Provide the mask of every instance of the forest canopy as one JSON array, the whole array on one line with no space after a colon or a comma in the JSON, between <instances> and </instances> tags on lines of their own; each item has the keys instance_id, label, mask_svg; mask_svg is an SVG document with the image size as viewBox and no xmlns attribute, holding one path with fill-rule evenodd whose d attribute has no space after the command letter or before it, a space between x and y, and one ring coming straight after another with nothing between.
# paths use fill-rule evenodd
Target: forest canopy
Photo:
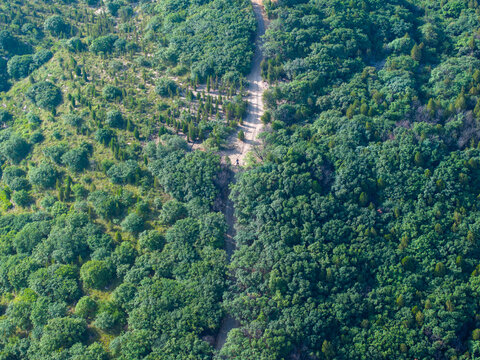
<instances>
[{"instance_id":1,"label":"forest canopy","mask_svg":"<svg viewBox=\"0 0 480 360\"><path fill-rule=\"evenodd\" d=\"M250 0L61 0L0 0L0 360L129 360L436 359L475 359L480 357L480 197L480 6L476 0L263 0L268 26L260 44L264 57L259 70L267 90L263 93L264 112L256 115L246 100L251 92L247 80L255 54L257 23ZM251 147L246 121L253 115L260 117L265 129L242 166L234 166L219 155L232 151L232 140ZM235 324L228 334L221 334L229 322ZM230 239L234 220L236 236ZM236 243L233 255L226 251Z\"/></svg>"}]
</instances>

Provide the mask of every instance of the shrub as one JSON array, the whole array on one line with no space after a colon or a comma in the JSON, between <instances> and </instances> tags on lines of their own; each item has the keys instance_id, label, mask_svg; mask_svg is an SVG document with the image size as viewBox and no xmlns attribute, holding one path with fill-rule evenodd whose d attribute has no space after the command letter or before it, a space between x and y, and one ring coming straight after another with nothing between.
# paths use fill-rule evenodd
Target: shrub
<instances>
[{"instance_id":1,"label":"shrub","mask_svg":"<svg viewBox=\"0 0 480 360\"><path fill-rule=\"evenodd\" d=\"M83 122L83 120L81 116L77 114L73 113L71 113L63 116L63 120L65 123L66 124L78 129L79 128L82 126Z\"/></svg>"},{"instance_id":2,"label":"shrub","mask_svg":"<svg viewBox=\"0 0 480 360\"><path fill-rule=\"evenodd\" d=\"M28 174L30 182L34 185L38 186L45 189L47 188L51 188L54 186L58 176L58 172L54 166L48 163L41 163L38 167L30 169Z\"/></svg>"},{"instance_id":3,"label":"shrub","mask_svg":"<svg viewBox=\"0 0 480 360\"><path fill-rule=\"evenodd\" d=\"M106 121L108 126L115 128L123 128L124 126L124 121L123 116L121 112L115 109L110 111L109 111L106 116Z\"/></svg>"},{"instance_id":4,"label":"shrub","mask_svg":"<svg viewBox=\"0 0 480 360\"><path fill-rule=\"evenodd\" d=\"M88 167L89 164L88 153L83 147L72 149L65 153L61 158L62 163L69 167L72 171L79 172L83 171L84 169Z\"/></svg>"},{"instance_id":5,"label":"shrub","mask_svg":"<svg viewBox=\"0 0 480 360\"><path fill-rule=\"evenodd\" d=\"M118 0L113 0L115 1L109 1L107 4L107 8L111 15L116 17L118 14L118 12L119 8L120 10L121 4Z\"/></svg>"},{"instance_id":6,"label":"shrub","mask_svg":"<svg viewBox=\"0 0 480 360\"><path fill-rule=\"evenodd\" d=\"M77 37L73 37L67 41L65 45L68 51L75 53L80 52L86 50L87 46L86 48L85 42L84 44L81 39Z\"/></svg>"},{"instance_id":7,"label":"shrub","mask_svg":"<svg viewBox=\"0 0 480 360\"><path fill-rule=\"evenodd\" d=\"M46 221L42 221L38 222L34 222L26 224L15 236L13 240L13 244L17 252L18 253L31 254L32 250L44 239L47 237L50 232L51 228L50 222Z\"/></svg>"},{"instance_id":8,"label":"shrub","mask_svg":"<svg viewBox=\"0 0 480 360\"><path fill-rule=\"evenodd\" d=\"M15 191L20 190L24 190L29 189L30 185L25 176L26 176L25 171L20 168L13 166L11 166L4 169L3 178L2 178L4 182L10 189Z\"/></svg>"},{"instance_id":9,"label":"shrub","mask_svg":"<svg viewBox=\"0 0 480 360\"><path fill-rule=\"evenodd\" d=\"M53 57L53 53L49 50L45 49L42 49L35 53L33 57L33 61L36 67L39 67L46 63Z\"/></svg>"},{"instance_id":10,"label":"shrub","mask_svg":"<svg viewBox=\"0 0 480 360\"><path fill-rule=\"evenodd\" d=\"M118 99L122 97L122 91L117 87L112 85L108 85L104 87L102 93L103 97L108 101L112 101Z\"/></svg>"},{"instance_id":11,"label":"shrub","mask_svg":"<svg viewBox=\"0 0 480 360\"><path fill-rule=\"evenodd\" d=\"M12 200L16 205L21 207L25 207L29 206L32 202L32 197L31 197L29 192L25 190L20 190L13 193Z\"/></svg>"},{"instance_id":12,"label":"shrub","mask_svg":"<svg viewBox=\"0 0 480 360\"><path fill-rule=\"evenodd\" d=\"M111 139L115 137L115 132L110 129L103 128L98 130L97 130L94 136L95 140L100 143L104 145L108 145L108 144L111 140Z\"/></svg>"},{"instance_id":13,"label":"shrub","mask_svg":"<svg viewBox=\"0 0 480 360\"><path fill-rule=\"evenodd\" d=\"M122 38L118 38L114 43L114 47L116 51L120 52L124 52L126 49L127 44L126 40Z\"/></svg>"},{"instance_id":14,"label":"shrub","mask_svg":"<svg viewBox=\"0 0 480 360\"><path fill-rule=\"evenodd\" d=\"M145 251L161 251L164 245L165 241L164 236L160 234L157 230L148 230L150 231L145 231L141 233L139 238L138 243L141 249Z\"/></svg>"},{"instance_id":15,"label":"shrub","mask_svg":"<svg viewBox=\"0 0 480 360\"><path fill-rule=\"evenodd\" d=\"M91 260L83 264L80 270L80 277L83 282L85 286L92 288L98 289L102 289L106 286L111 282L114 275L112 264L108 261L102 260Z\"/></svg>"},{"instance_id":16,"label":"shrub","mask_svg":"<svg viewBox=\"0 0 480 360\"><path fill-rule=\"evenodd\" d=\"M32 134L30 137L30 142L33 144L37 144L42 142L45 138L41 131L37 131L33 133Z\"/></svg>"},{"instance_id":17,"label":"shrub","mask_svg":"<svg viewBox=\"0 0 480 360\"><path fill-rule=\"evenodd\" d=\"M44 30L48 32L53 36L62 36L66 35L69 31L69 26L60 15L53 15L45 20L44 25Z\"/></svg>"},{"instance_id":18,"label":"shrub","mask_svg":"<svg viewBox=\"0 0 480 360\"><path fill-rule=\"evenodd\" d=\"M167 225L172 225L178 220L188 216L187 210L184 205L180 202L176 200L170 200L165 203L162 208L159 218L161 222Z\"/></svg>"},{"instance_id":19,"label":"shrub","mask_svg":"<svg viewBox=\"0 0 480 360\"><path fill-rule=\"evenodd\" d=\"M145 222L143 218L137 214L135 213L131 213L122 221L121 226L124 231L130 232L134 234L136 234L142 231L144 227Z\"/></svg>"},{"instance_id":20,"label":"shrub","mask_svg":"<svg viewBox=\"0 0 480 360\"><path fill-rule=\"evenodd\" d=\"M27 118L29 124L34 125L39 125L41 124L41 120L38 115L35 114L31 112L29 112L26 117L26 120Z\"/></svg>"},{"instance_id":21,"label":"shrub","mask_svg":"<svg viewBox=\"0 0 480 360\"><path fill-rule=\"evenodd\" d=\"M72 318L55 318L48 321L47 325L44 327L39 347L41 353L45 355L58 352L62 349L71 347L73 344L81 342L85 340L87 335L87 326L85 320Z\"/></svg>"},{"instance_id":22,"label":"shrub","mask_svg":"<svg viewBox=\"0 0 480 360\"><path fill-rule=\"evenodd\" d=\"M110 330L114 328L116 324L116 321L112 314L108 312L102 312L100 313L99 313L94 323L95 326L100 329L104 331L106 331Z\"/></svg>"},{"instance_id":23,"label":"shrub","mask_svg":"<svg viewBox=\"0 0 480 360\"><path fill-rule=\"evenodd\" d=\"M97 190L89 194L88 199L91 203L92 202L96 213L100 216L105 219L110 219L115 216L119 214L119 203L112 195L107 192L101 190Z\"/></svg>"},{"instance_id":24,"label":"shrub","mask_svg":"<svg viewBox=\"0 0 480 360\"><path fill-rule=\"evenodd\" d=\"M133 160L126 160L128 161L111 166L107 172L107 175L111 178L112 183L117 184L121 184L134 183L136 175L139 171L139 167L137 162Z\"/></svg>"},{"instance_id":25,"label":"shrub","mask_svg":"<svg viewBox=\"0 0 480 360\"><path fill-rule=\"evenodd\" d=\"M132 8L132 7L127 5L127 6L121 6L118 12L120 16L123 21L126 21L133 16L134 12Z\"/></svg>"},{"instance_id":26,"label":"shrub","mask_svg":"<svg viewBox=\"0 0 480 360\"><path fill-rule=\"evenodd\" d=\"M109 34L109 35L99 37L93 41L90 47L90 51L91 51L96 54L101 53L111 53L113 50L115 41L119 38L115 35L113 35Z\"/></svg>"},{"instance_id":27,"label":"shrub","mask_svg":"<svg viewBox=\"0 0 480 360\"><path fill-rule=\"evenodd\" d=\"M161 96L164 97L170 96L176 93L177 86L175 82L168 78L164 77L159 79L156 85L155 90L156 93Z\"/></svg>"},{"instance_id":28,"label":"shrub","mask_svg":"<svg viewBox=\"0 0 480 360\"><path fill-rule=\"evenodd\" d=\"M52 110L62 102L62 94L59 88L53 84L47 81L43 81L35 84L31 86L26 95L32 102L42 108L48 110Z\"/></svg>"},{"instance_id":29,"label":"shrub","mask_svg":"<svg viewBox=\"0 0 480 360\"><path fill-rule=\"evenodd\" d=\"M30 145L26 140L19 136L14 134L7 140L0 144L0 154L2 155L14 163L17 163L24 159L30 150Z\"/></svg>"},{"instance_id":30,"label":"shrub","mask_svg":"<svg viewBox=\"0 0 480 360\"><path fill-rule=\"evenodd\" d=\"M12 116L9 112L4 109L0 109L0 125L4 125L5 124L11 120L12 120Z\"/></svg>"},{"instance_id":31,"label":"shrub","mask_svg":"<svg viewBox=\"0 0 480 360\"><path fill-rule=\"evenodd\" d=\"M240 130L238 133L238 139L243 142L244 140L245 142L245 134L243 130Z\"/></svg>"},{"instance_id":32,"label":"shrub","mask_svg":"<svg viewBox=\"0 0 480 360\"><path fill-rule=\"evenodd\" d=\"M32 65L34 64L33 55L24 55L18 56L18 55L13 57L8 61L7 66L7 71L10 76L15 79L20 79L28 76L33 69Z\"/></svg>"},{"instance_id":33,"label":"shrub","mask_svg":"<svg viewBox=\"0 0 480 360\"><path fill-rule=\"evenodd\" d=\"M46 157L51 159L53 161L58 164L61 164L61 159L64 154L68 151L68 146L65 144L56 144L58 145L53 145L44 149L43 152Z\"/></svg>"},{"instance_id":34,"label":"shrub","mask_svg":"<svg viewBox=\"0 0 480 360\"><path fill-rule=\"evenodd\" d=\"M80 200L86 198L88 194L88 190L80 184L76 184L72 186L72 191L76 200Z\"/></svg>"},{"instance_id":35,"label":"shrub","mask_svg":"<svg viewBox=\"0 0 480 360\"><path fill-rule=\"evenodd\" d=\"M88 296L85 296L80 299L75 307L75 314L80 317L87 319L92 318L94 317L97 309L97 304L92 298Z\"/></svg>"},{"instance_id":36,"label":"shrub","mask_svg":"<svg viewBox=\"0 0 480 360\"><path fill-rule=\"evenodd\" d=\"M7 52L15 50L18 46L18 41L16 37L12 35L10 31L6 30L2 30L1 32L0 30L0 46L1 46L3 50L7 51Z\"/></svg>"},{"instance_id":37,"label":"shrub","mask_svg":"<svg viewBox=\"0 0 480 360\"><path fill-rule=\"evenodd\" d=\"M4 58L0 58L0 91L6 91L10 88L9 77L7 69L7 62Z\"/></svg>"}]
</instances>

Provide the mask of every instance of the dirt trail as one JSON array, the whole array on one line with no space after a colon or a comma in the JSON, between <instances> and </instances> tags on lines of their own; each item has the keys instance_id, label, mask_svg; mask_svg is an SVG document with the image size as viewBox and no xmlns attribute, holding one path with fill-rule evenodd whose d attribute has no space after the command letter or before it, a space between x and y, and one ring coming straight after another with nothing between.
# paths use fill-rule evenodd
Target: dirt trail
<instances>
[{"instance_id":1,"label":"dirt trail","mask_svg":"<svg viewBox=\"0 0 480 360\"><path fill-rule=\"evenodd\" d=\"M261 118L264 110L263 107L262 95L266 87L261 77L261 63L263 59L262 49L262 37L265 33L265 29L268 23L262 2L262 0L252 0L253 9L258 23L257 32L255 42L255 52L252 64L252 69L250 73L247 77L249 84L247 99L248 103L247 116L237 132L230 137L227 142L231 145L229 149L219 152L222 157L228 156L232 164L236 164L237 158L242 167L245 163L245 156L255 146L259 145L257 137L262 127ZM223 195L225 207L224 212L228 226L225 243L225 249L229 263L236 247L235 238L235 227L234 204L229 198L229 190L225 190ZM222 348L226 341L229 331L240 326L240 323L227 312L223 320L216 339L215 347L218 351ZM241 142L237 138L239 130L243 130L245 134L245 141Z\"/></svg>"},{"instance_id":2,"label":"dirt trail","mask_svg":"<svg viewBox=\"0 0 480 360\"><path fill-rule=\"evenodd\" d=\"M262 38L268 25L268 21L263 7L262 0L252 0L253 7L258 26L255 42L255 51L250 74L247 75L247 80L249 84L247 96L246 100L248 101L247 115L242 124L238 129L227 141L229 148L220 152L221 157L229 157L232 164L236 164L237 158L239 161L239 165L244 166L246 154L259 144L257 137L262 128L261 116L263 115L264 111L262 95L266 88L266 84L262 79L260 66L263 59L263 54L261 49L263 42ZM244 131L245 137L245 141L240 141L237 137L240 130Z\"/></svg>"},{"instance_id":3,"label":"dirt trail","mask_svg":"<svg viewBox=\"0 0 480 360\"><path fill-rule=\"evenodd\" d=\"M228 227L226 235L225 243L224 247L227 255L227 261L230 262L231 257L236 248L236 244L234 239L235 235L235 230L234 226L235 222L234 211L234 206L232 201L227 197L231 191L227 190L224 195L225 203L224 201L225 206L224 211L225 216ZM220 350L226 342L227 336L230 330L239 327L240 323L229 314L227 313L223 319L222 323L216 338L215 347L218 350Z\"/></svg>"}]
</instances>

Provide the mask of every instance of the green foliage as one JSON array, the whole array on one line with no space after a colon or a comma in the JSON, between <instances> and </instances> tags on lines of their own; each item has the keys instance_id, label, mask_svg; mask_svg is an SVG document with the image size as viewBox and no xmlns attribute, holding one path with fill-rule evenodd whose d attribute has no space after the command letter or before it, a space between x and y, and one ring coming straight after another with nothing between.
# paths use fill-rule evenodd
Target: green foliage
<instances>
[{"instance_id":1,"label":"green foliage","mask_svg":"<svg viewBox=\"0 0 480 360\"><path fill-rule=\"evenodd\" d=\"M9 112L4 109L1 109L0 112L0 124L4 124L4 125L12 120L12 116Z\"/></svg>"},{"instance_id":2,"label":"green foliage","mask_svg":"<svg viewBox=\"0 0 480 360\"><path fill-rule=\"evenodd\" d=\"M163 248L165 242L165 238L158 231L154 230L148 230L141 233L138 240L138 243L141 249L146 252L151 251L161 251Z\"/></svg>"},{"instance_id":3,"label":"green foliage","mask_svg":"<svg viewBox=\"0 0 480 360\"><path fill-rule=\"evenodd\" d=\"M245 142L245 132L244 134L243 130L241 130L239 131L237 136L239 140L243 142L244 140Z\"/></svg>"},{"instance_id":4,"label":"green foliage","mask_svg":"<svg viewBox=\"0 0 480 360\"><path fill-rule=\"evenodd\" d=\"M62 94L59 88L50 82L44 81L43 82L39 82L31 86L27 91L26 96L36 105L47 110L52 110L58 106L62 101Z\"/></svg>"},{"instance_id":5,"label":"green foliage","mask_svg":"<svg viewBox=\"0 0 480 360\"><path fill-rule=\"evenodd\" d=\"M209 75L216 75L221 76L230 72L238 74L245 73L249 70L249 62L253 55L252 39L255 28L255 20L251 10L250 2L242 0L228 1L220 0L185 3L180 3L173 5L166 3L156 8L156 14L161 17L163 24L157 31L161 31L167 39L169 45L158 48L157 57L168 64L182 63L190 66L193 80L197 77L202 80L206 80ZM205 37L205 29L209 29L210 37Z\"/></svg>"},{"instance_id":6,"label":"green foliage","mask_svg":"<svg viewBox=\"0 0 480 360\"><path fill-rule=\"evenodd\" d=\"M115 320L113 316L110 313L106 312L100 312L97 316L94 323L96 327L104 331L108 331L113 329L115 326Z\"/></svg>"},{"instance_id":7,"label":"green foliage","mask_svg":"<svg viewBox=\"0 0 480 360\"><path fill-rule=\"evenodd\" d=\"M97 38L91 43L90 47L90 51L91 51L96 54L101 53L111 53L114 49L114 43L118 40L118 36L110 34L105 36L101 36Z\"/></svg>"},{"instance_id":8,"label":"green foliage","mask_svg":"<svg viewBox=\"0 0 480 360\"><path fill-rule=\"evenodd\" d=\"M80 270L80 277L84 285L88 287L97 289L101 289L111 283L113 276L113 270L110 262L106 261L96 260L91 260L83 264Z\"/></svg>"},{"instance_id":9,"label":"green foliage","mask_svg":"<svg viewBox=\"0 0 480 360\"><path fill-rule=\"evenodd\" d=\"M90 319L94 317L97 309L97 304L91 297L87 296L83 296L77 303L75 307L75 314L78 316L86 319Z\"/></svg>"},{"instance_id":10,"label":"green foliage","mask_svg":"<svg viewBox=\"0 0 480 360\"><path fill-rule=\"evenodd\" d=\"M3 173L3 180L6 185L12 190L16 191L17 190L26 190L30 188L30 184L26 178L26 174L24 170L18 167L14 166L6 167Z\"/></svg>"},{"instance_id":11,"label":"green foliage","mask_svg":"<svg viewBox=\"0 0 480 360\"><path fill-rule=\"evenodd\" d=\"M112 85L108 85L103 88L102 93L103 96L106 100L111 101L119 99L121 99L122 95L122 94L121 90L117 87Z\"/></svg>"},{"instance_id":12,"label":"green foliage","mask_svg":"<svg viewBox=\"0 0 480 360\"><path fill-rule=\"evenodd\" d=\"M64 301L69 302L77 299L80 293L78 283L78 267L71 265L54 264L46 268L42 268L31 274L28 280L28 286L40 295L50 297L60 301Z\"/></svg>"},{"instance_id":13,"label":"green foliage","mask_svg":"<svg viewBox=\"0 0 480 360\"><path fill-rule=\"evenodd\" d=\"M35 185L45 189L53 187L58 177L58 173L55 167L48 163L41 163L38 167L32 168L29 171L28 176L30 181L32 185Z\"/></svg>"},{"instance_id":14,"label":"green foliage","mask_svg":"<svg viewBox=\"0 0 480 360\"><path fill-rule=\"evenodd\" d=\"M49 159L53 161L58 164L62 164L62 157L68 150L68 145L64 144L65 143L61 143L59 144L54 145L47 147L46 146L43 150L44 155Z\"/></svg>"},{"instance_id":15,"label":"green foliage","mask_svg":"<svg viewBox=\"0 0 480 360\"><path fill-rule=\"evenodd\" d=\"M47 325L44 327L42 335L38 343L38 351L45 356L63 348L68 348L75 344L75 343L85 341L87 336L87 330L85 321L81 319L69 318L56 318L48 321Z\"/></svg>"},{"instance_id":16,"label":"green foliage","mask_svg":"<svg viewBox=\"0 0 480 360\"><path fill-rule=\"evenodd\" d=\"M184 205L180 202L176 200L170 200L163 204L159 219L163 223L169 225L173 225L177 221L182 218L187 216L188 214L187 210Z\"/></svg>"},{"instance_id":17,"label":"green foliage","mask_svg":"<svg viewBox=\"0 0 480 360\"><path fill-rule=\"evenodd\" d=\"M81 116L77 114L73 113L70 113L63 116L64 123L75 128L81 128L82 124L83 124L83 120Z\"/></svg>"},{"instance_id":18,"label":"green foliage","mask_svg":"<svg viewBox=\"0 0 480 360\"><path fill-rule=\"evenodd\" d=\"M88 200L93 203L94 208L97 214L105 219L109 219L119 214L119 210L120 204L119 200L112 197L112 195L104 191L100 190L93 192L88 196Z\"/></svg>"},{"instance_id":19,"label":"green foliage","mask_svg":"<svg viewBox=\"0 0 480 360\"><path fill-rule=\"evenodd\" d=\"M61 156L61 162L67 166L71 170L76 172L80 172L87 168L89 164L88 153L86 149L82 147L78 147L80 148L71 149Z\"/></svg>"},{"instance_id":20,"label":"green foliage","mask_svg":"<svg viewBox=\"0 0 480 360\"><path fill-rule=\"evenodd\" d=\"M145 222L144 221L143 217L134 212L126 216L124 220L122 221L121 226L124 231L130 232L134 234L137 234L143 230Z\"/></svg>"},{"instance_id":21,"label":"green foliage","mask_svg":"<svg viewBox=\"0 0 480 360\"><path fill-rule=\"evenodd\" d=\"M115 139L115 133L112 131L114 130L108 129L103 128L96 131L94 136L96 141L106 146L106 144L107 146L114 137Z\"/></svg>"},{"instance_id":22,"label":"green foliage","mask_svg":"<svg viewBox=\"0 0 480 360\"><path fill-rule=\"evenodd\" d=\"M13 240L13 244L18 254L25 253L30 254L35 247L39 243L48 236L51 228L51 224L47 221L40 221L26 224L15 236Z\"/></svg>"},{"instance_id":23,"label":"green foliage","mask_svg":"<svg viewBox=\"0 0 480 360\"><path fill-rule=\"evenodd\" d=\"M41 49L33 55L33 61L35 65L35 67L39 67L48 62L53 56L53 52L47 49Z\"/></svg>"},{"instance_id":24,"label":"green foliage","mask_svg":"<svg viewBox=\"0 0 480 360\"><path fill-rule=\"evenodd\" d=\"M22 55L20 56L15 56L11 58L8 62L7 67L9 76L17 80L25 77L29 75L32 69L34 63L34 59L32 55Z\"/></svg>"},{"instance_id":25,"label":"green foliage","mask_svg":"<svg viewBox=\"0 0 480 360\"><path fill-rule=\"evenodd\" d=\"M125 122L122 113L118 110L114 109L109 111L106 116L106 122L108 126L115 128L122 128L125 126Z\"/></svg>"},{"instance_id":26,"label":"green foliage","mask_svg":"<svg viewBox=\"0 0 480 360\"><path fill-rule=\"evenodd\" d=\"M30 144L26 140L19 136L14 133L9 139L5 141L0 144L0 154L11 162L14 163L18 163L26 157L29 152L31 148Z\"/></svg>"},{"instance_id":27,"label":"green foliage","mask_svg":"<svg viewBox=\"0 0 480 360\"><path fill-rule=\"evenodd\" d=\"M7 52L14 52L18 45L18 39L8 30L1 30L0 33L0 45L3 50Z\"/></svg>"},{"instance_id":28,"label":"green foliage","mask_svg":"<svg viewBox=\"0 0 480 360\"><path fill-rule=\"evenodd\" d=\"M165 78L160 78L157 82L155 89L155 92L159 95L163 97L170 97L176 93L177 86L175 82L176 81L171 80L171 79L164 77Z\"/></svg>"},{"instance_id":29,"label":"green foliage","mask_svg":"<svg viewBox=\"0 0 480 360\"><path fill-rule=\"evenodd\" d=\"M62 36L66 36L70 29L69 25L64 21L63 17L62 17L58 15L53 15L45 20L44 25L44 30L48 32L53 36L57 36L58 37Z\"/></svg>"},{"instance_id":30,"label":"green foliage","mask_svg":"<svg viewBox=\"0 0 480 360\"><path fill-rule=\"evenodd\" d=\"M121 184L134 183L136 179L136 175L139 175L140 169L137 162L132 160L128 160L125 162L119 163L114 165L110 167L107 173L111 180L113 184Z\"/></svg>"},{"instance_id":31,"label":"green foliage","mask_svg":"<svg viewBox=\"0 0 480 360\"><path fill-rule=\"evenodd\" d=\"M218 190L213 180L219 171L219 160L218 156L211 153L201 152L186 152L175 149L169 149L168 145L159 145L157 152L152 158L149 167L152 172L158 179L161 185L178 200L183 201L189 201L195 198L200 198L205 205L210 205L216 197Z\"/></svg>"}]
</instances>

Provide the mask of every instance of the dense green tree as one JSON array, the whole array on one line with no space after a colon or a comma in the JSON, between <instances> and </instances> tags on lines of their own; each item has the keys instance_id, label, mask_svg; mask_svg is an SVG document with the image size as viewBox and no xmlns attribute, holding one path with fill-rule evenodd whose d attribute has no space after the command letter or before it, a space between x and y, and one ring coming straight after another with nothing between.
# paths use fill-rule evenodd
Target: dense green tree
<instances>
[{"instance_id":1,"label":"dense green tree","mask_svg":"<svg viewBox=\"0 0 480 360\"><path fill-rule=\"evenodd\" d=\"M44 81L43 82L39 82L31 86L27 92L26 95L33 103L44 109L51 110L57 107L62 101L62 94L59 88L50 82Z\"/></svg>"},{"instance_id":2,"label":"dense green tree","mask_svg":"<svg viewBox=\"0 0 480 360\"><path fill-rule=\"evenodd\" d=\"M26 178L26 172L22 169L18 167L14 166L9 166L4 169L2 178L4 182L10 189L15 191L18 190L27 190L30 188L30 184Z\"/></svg>"},{"instance_id":3,"label":"dense green tree","mask_svg":"<svg viewBox=\"0 0 480 360\"><path fill-rule=\"evenodd\" d=\"M34 59L33 55L22 55L20 56L14 56L9 60L7 65L7 69L9 76L17 80L28 76L33 69Z\"/></svg>"},{"instance_id":4,"label":"dense green tree","mask_svg":"<svg viewBox=\"0 0 480 360\"><path fill-rule=\"evenodd\" d=\"M143 230L145 225L145 221L143 217L139 215L135 212L133 212L126 216L124 220L122 221L121 226L124 231L130 232L134 234L138 234L139 233Z\"/></svg>"},{"instance_id":5,"label":"dense green tree","mask_svg":"<svg viewBox=\"0 0 480 360\"><path fill-rule=\"evenodd\" d=\"M171 200L163 204L160 216L159 218L161 222L170 225L174 224L178 220L188 215L187 209L185 207L182 203L175 200Z\"/></svg>"},{"instance_id":6,"label":"dense green tree","mask_svg":"<svg viewBox=\"0 0 480 360\"><path fill-rule=\"evenodd\" d=\"M109 261L91 260L83 264L80 270L80 277L83 282L84 286L85 286L97 289L102 289L107 285L111 283L113 276L113 271L111 263Z\"/></svg>"},{"instance_id":7,"label":"dense green tree","mask_svg":"<svg viewBox=\"0 0 480 360\"><path fill-rule=\"evenodd\" d=\"M38 351L45 356L61 349L68 348L77 343L85 341L87 336L87 329L85 321L81 319L69 318L57 318L49 320L43 330L42 335L38 343Z\"/></svg>"},{"instance_id":8,"label":"dense green tree","mask_svg":"<svg viewBox=\"0 0 480 360\"><path fill-rule=\"evenodd\" d=\"M33 61L35 65L35 67L39 67L48 62L53 56L53 52L47 49L41 49L33 55Z\"/></svg>"},{"instance_id":9,"label":"dense green tree","mask_svg":"<svg viewBox=\"0 0 480 360\"><path fill-rule=\"evenodd\" d=\"M73 171L77 172L81 172L89 166L89 162L88 153L86 149L82 147L78 147L80 148L71 149L61 156L61 160L63 164L64 164Z\"/></svg>"},{"instance_id":10,"label":"dense green tree","mask_svg":"<svg viewBox=\"0 0 480 360\"><path fill-rule=\"evenodd\" d=\"M3 30L1 31L0 32L0 45L4 51L9 52L14 52L18 46L18 39L8 30Z\"/></svg>"},{"instance_id":11,"label":"dense green tree","mask_svg":"<svg viewBox=\"0 0 480 360\"><path fill-rule=\"evenodd\" d=\"M154 230L148 230L141 233L138 240L138 243L141 249L145 251L157 251L157 250L161 251L163 247L165 242L165 238L158 231Z\"/></svg>"},{"instance_id":12,"label":"dense green tree","mask_svg":"<svg viewBox=\"0 0 480 360\"><path fill-rule=\"evenodd\" d=\"M55 36L66 36L69 31L69 26L65 21L62 16L58 15L53 15L45 20L44 25L44 29L52 35Z\"/></svg>"},{"instance_id":13,"label":"dense green tree","mask_svg":"<svg viewBox=\"0 0 480 360\"><path fill-rule=\"evenodd\" d=\"M115 128L122 128L125 126L125 122L124 118L122 114L119 110L114 109L109 111L106 116L106 122L108 126Z\"/></svg>"},{"instance_id":14,"label":"dense green tree","mask_svg":"<svg viewBox=\"0 0 480 360\"><path fill-rule=\"evenodd\" d=\"M48 163L42 163L37 167L31 168L28 173L29 180L32 184L40 187L45 189L53 187L58 177L58 173L55 167Z\"/></svg>"},{"instance_id":15,"label":"dense green tree","mask_svg":"<svg viewBox=\"0 0 480 360\"><path fill-rule=\"evenodd\" d=\"M33 222L25 225L15 236L13 240L13 244L18 254L19 253L25 253L30 254L37 244L38 244L50 234L51 225L49 221L41 221L39 222Z\"/></svg>"},{"instance_id":16,"label":"dense green tree","mask_svg":"<svg viewBox=\"0 0 480 360\"><path fill-rule=\"evenodd\" d=\"M31 274L28 281L29 287L31 288L40 295L49 297L61 301L72 301L78 298L79 294L78 277L78 269L76 266L68 265L55 264L46 268L42 268Z\"/></svg>"},{"instance_id":17,"label":"dense green tree","mask_svg":"<svg viewBox=\"0 0 480 360\"><path fill-rule=\"evenodd\" d=\"M122 91L117 87L112 85L108 85L103 88L102 93L103 96L106 100L111 101L121 99L122 95Z\"/></svg>"},{"instance_id":18,"label":"dense green tree","mask_svg":"<svg viewBox=\"0 0 480 360\"><path fill-rule=\"evenodd\" d=\"M163 97L173 96L176 92L177 87L176 82L172 80L164 77L165 78L160 78L157 82L155 89L155 92L159 95Z\"/></svg>"},{"instance_id":19,"label":"dense green tree","mask_svg":"<svg viewBox=\"0 0 480 360\"><path fill-rule=\"evenodd\" d=\"M9 139L5 141L0 144L0 154L9 160L14 163L18 163L26 157L29 152L31 148L30 144L23 138L15 134L13 134Z\"/></svg>"}]
</instances>

